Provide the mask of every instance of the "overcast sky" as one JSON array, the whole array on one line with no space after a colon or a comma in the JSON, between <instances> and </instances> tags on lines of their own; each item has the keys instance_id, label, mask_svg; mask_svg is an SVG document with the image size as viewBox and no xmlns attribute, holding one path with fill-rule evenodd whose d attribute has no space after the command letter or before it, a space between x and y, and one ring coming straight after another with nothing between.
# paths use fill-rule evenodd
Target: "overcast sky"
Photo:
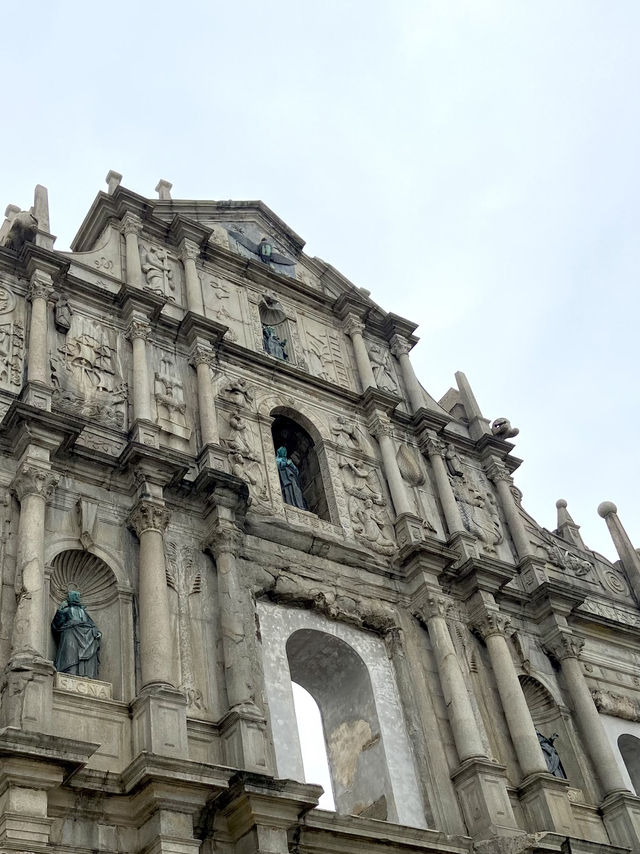
<instances>
[{"instance_id":1,"label":"overcast sky","mask_svg":"<svg viewBox=\"0 0 640 854\"><path fill-rule=\"evenodd\" d=\"M49 2L4 7L0 43L4 69L1 202L30 206L35 183L48 185L56 248L66 249L110 168L123 173L125 186L151 197L159 177L172 181L174 198L261 199L307 241L307 251L332 263L384 307L420 323L421 342L412 354L419 377L437 399L452 385L455 370L465 370L488 419L506 415L521 431L515 452L526 460L516 476L527 509L546 527L555 527L555 499L564 496L588 543L608 556L615 555L596 507L604 499L615 500L631 537L640 546L640 467L635 445L638 417L638 242L640 5L636 0L533 0L409 2L133 2Z\"/></svg>"}]
</instances>

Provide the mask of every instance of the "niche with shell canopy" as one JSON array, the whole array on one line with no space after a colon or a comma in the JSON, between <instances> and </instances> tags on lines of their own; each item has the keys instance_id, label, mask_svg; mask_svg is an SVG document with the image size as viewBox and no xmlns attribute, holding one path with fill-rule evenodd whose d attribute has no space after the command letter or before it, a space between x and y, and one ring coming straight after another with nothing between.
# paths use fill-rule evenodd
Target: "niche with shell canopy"
<instances>
[{"instance_id":1,"label":"niche with shell canopy","mask_svg":"<svg viewBox=\"0 0 640 854\"><path fill-rule=\"evenodd\" d=\"M262 327L263 347L266 353L288 363L295 363L292 344L290 323L282 305L276 298L266 294L260 301L258 308Z\"/></svg>"},{"instance_id":2,"label":"niche with shell canopy","mask_svg":"<svg viewBox=\"0 0 640 854\"><path fill-rule=\"evenodd\" d=\"M101 557L88 551L77 549L68 549L56 554L48 568L49 592L48 618L50 622L69 592L75 590L81 594L82 603L102 634L98 678L112 684L113 698L128 701L134 697L133 625L131 592L121 588L113 571ZM54 637L50 634L49 656L53 661L56 647Z\"/></svg>"}]
</instances>

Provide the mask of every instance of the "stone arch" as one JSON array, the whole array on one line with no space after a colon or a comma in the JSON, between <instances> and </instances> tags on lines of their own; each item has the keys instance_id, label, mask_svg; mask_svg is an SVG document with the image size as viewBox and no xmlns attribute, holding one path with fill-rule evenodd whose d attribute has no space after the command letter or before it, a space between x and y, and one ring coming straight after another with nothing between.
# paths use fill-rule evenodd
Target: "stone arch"
<instances>
[{"instance_id":1,"label":"stone arch","mask_svg":"<svg viewBox=\"0 0 640 854\"><path fill-rule=\"evenodd\" d=\"M77 537L52 537L46 545L45 556L45 564L51 565L55 557L62 551L73 550L84 551L101 559L109 568L114 575L118 587L131 590L131 581L119 556L110 550L106 549L95 543L86 548Z\"/></svg>"},{"instance_id":2,"label":"stone arch","mask_svg":"<svg viewBox=\"0 0 640 854\"><path fill-rule=\"evenodd\" d=\"M99 679L111 683L114 699L131 700L135 693L134 682L132 590L123 577L122 566L116 574L111 562L107 562L100 553L104 554L104 550L95 546L85 550L76 538L59 541L48 549L47 579L48 589L48 621L52 620L57 609L70 590L75 589L81 593L83 602L102 635L101 641ZM55 655L55 640L50 634L49 656L52 660Z\"/></svg>"},{"instance_id":3,"label":"stone arch","mask_svg":"<svg viewBox=\"0 0 640 854\"><path fill-rule=\"evenodd\" d=\"M622 733L617 740L617 745L636 793L640 793L640 738L628 733Z\"/></svg>"},{"instance_id":4,"label":"stone arch","mask_svg":"<svg viewBox=\"0 0 640 854\"><path fill-rule=\"evenodd\" d=\"M375 635L304 609L291 608L261 600L257 604L261 632L265 681L278 776L303 781L304 775L293 701L292 679L312 694L321 709L326 742L335 755L329 758L338 811L381 817L385 805L388 820L415 827L426 827L425 814L394 672L383 641ZM321 666L332 687L321 685L313 671ZM374 769L366 781L362 771L370 763ZM334 753L342 746L346 752L342 758ZM351 707L346 700L348 694L351 698Z\"/></svg>"}]
</instances>

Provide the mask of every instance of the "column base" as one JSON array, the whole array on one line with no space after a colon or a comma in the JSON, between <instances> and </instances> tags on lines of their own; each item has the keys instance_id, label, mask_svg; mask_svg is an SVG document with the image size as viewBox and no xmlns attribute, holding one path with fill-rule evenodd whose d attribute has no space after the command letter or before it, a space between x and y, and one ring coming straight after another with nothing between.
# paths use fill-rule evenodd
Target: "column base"
<instances>
[{"instance_id":1,"label":"column base","mask_svg":"<svg viewBox=\"0 0 640 854\"><path fill-rule=\"evenodd\" d=\"M145 687L131 705L132 716L133 750L134 757L144 751L159 755L184 758L188 758L186 711L187 700L184 694L171 686L158 685Z\"/></svg>"},{"instance_id":2,"label":"column base","mask_svg":"<svg viewBox=\"0 0 640 854\"><path fill-rule=\"evenodd\" d=\"M159 438L160 430L159 426L152 422L138 419L134 423L129 432L129 437L131 441L144 445L148 447L159 448Z\"/></svg>"},{"instance_id":3,"label":"column base","mask_svg":"<svg viewBox=\"0 0 640 854\"><path fill-rule=\"evenodd\" d=\"M267 773L266 732L266 722L260 710L252 704L243 704L232 708L223 716L219 722L220 735L222 740L225 764L238 769L249 770L263 774Z\"/></svg>"},{"instance_id":4,"label":"column base","mask_svg":"<svg viewBox=\"0 0 640 854\"><path fill-rule=\"evenodd\" d=\"M207 444L200 452L197 460L197 464L199 472L209 469L218 470L228 472L228 451L216 444Z\"/></svg>"},{"instance_id":5,"label":"column base","mask_svg":"<svg viewBox=\"0 0 640 854\"><path fill-rule=\"evenodd\" d=\"M451 775L458 796L469 833L475 840L487 837L524 835L524 831L518 827L511 805L506 786L505 767L491 761L484 756L466 759Z\"/></svg>"},{"instance_id":6,"label":"column base","mask_svg":"<svg viewBox=\"0 0 640 854\"><path fill-rule=\"evenodd\" d=\"M24 403L42 410L50 412L52 407L52 390L50 386L42 384L38 382L27 382L23 388L20 397Z\"/></svg>"},{"instance_id":7,"label":"column base","mask_svg":"<svg viewBox=\"0 0 640 854\"><path fill-rule=\"evenodd\" d=\"M5 689L0 706L0 725L14 727L23 730L47 733L51 732L53 705L53 688L55 671L52 662L28 653L13 656L4 672Z\"/></svg>"},{"instance_id":8,"label":"column base","mask_svg":"<svg viewBox=\"0 0 640 854\"><path fill-rule=\"evenodd\" d=\"M640 798L625 790L609 794L602 803L600 807L605 827L613 844L630 848L635 852L640 851Z\"/></svg>"},{"instance_id":9,"label":"column base","mask_svg":"<svg viewBox=\"0 0 640 854\"><path fill-rule=\"evenodd\" d=\"M425 527L424 520L414 514L404 513L397 517L394 527L399 548L401 549L424 542L425 537Z\"/></svg>"},{"instance_id":10,"label":"column base","mask_svg":"<svg viewBox=\"0 0 640 854\"><path fill-rule=\"evenodd\" d=\"M570 785L568 780L555 777L551 774L540 772L527 776L520 786L518 792L528 826L531 832L551 831L566 836L575 836L576 834L571 806L568 796Z\"/></svg>"}]
</instances>

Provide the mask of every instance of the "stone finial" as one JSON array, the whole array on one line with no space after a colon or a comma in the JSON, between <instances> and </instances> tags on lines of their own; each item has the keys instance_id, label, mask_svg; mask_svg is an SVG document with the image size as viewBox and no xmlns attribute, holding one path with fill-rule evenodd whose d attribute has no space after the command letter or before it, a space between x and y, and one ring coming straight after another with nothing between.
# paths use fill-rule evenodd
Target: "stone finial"
<instances>
[{"instance_id":1,"label":"stone finial","mask_svg":"<svg viewBox=\"0 0 640 854\"><path fill-rule=\"evenodd\" d=\"M556 503L557 513L557 526L556 531L563 539L576 545L581 548L585 548L585 545L579 532L580 526L575 523L567 508L567 501L563 499L559 499Z\"/></svg>"},{"instance_id":2,"label":"stone finial","mask_svg":"<svg viewBox=\"0 0 640 854\"><path fill-rule=\"evenodd\" d=\"M172 183L164 179L160 179L155 189L159 196L159 200L171 200L171 196L170 191L172 187Z\"/></svg>"},{"instance_id":3,"label":"stone finial","mask_svg":"<svg viewBox=\"0 0 640 854\"><path fill-rule=\"evenodd\" d=\"M122 180L122 174L117 172L113 170L110 170L107 175L105 180L107 184L108 188L108 194L112 195L120 184Z\"/></svg>"},{"instance_id":4,"label":"stone finial","mask_svg":"<svg viewBox=\"0 0 640 854\"><path fill-rule=\"evenodd\" d=\"M640 602L640 556L634 547L617 513L617 507L613 502L604 501L597 508L599 514L605 521L621 563L626 573L638 602Z\"/></svg>"},{"instance_id":5,"label":"stone finial","mask_svg":"<svg viewBox=\"0 0 640 854\"><path fill-rule=\"evenodd\" d=\"M5 212L5 216L8 220L12 220L15 216L21 210L19 206L13 204L9 204L6 208Z\"/></svg>"},{"instance_id":6,"label":"stone finial","mask_svg":"<svg viewBox=\"0 0 640 854\"><path fill-rule=\"evenodd\" d=\"M597 509L598 514L605 519L612 514L617 514L617 506L613 502L609 501L605 501L600 503Z\"/></svg>"},{"instance_id":7,"label":"stone finial","mask_svg":"<svg viewBox=\"0 0 640 854\"><path fill-rule=\"evenodd\" d=\"M455 377L458 387L460 398L469 421L469 430L472 438L478 439L483 435L487 434L491 435L491 429L489 423L482 413L466 376L463 372L456 372Z\"/></svg>"}]
</instances>

